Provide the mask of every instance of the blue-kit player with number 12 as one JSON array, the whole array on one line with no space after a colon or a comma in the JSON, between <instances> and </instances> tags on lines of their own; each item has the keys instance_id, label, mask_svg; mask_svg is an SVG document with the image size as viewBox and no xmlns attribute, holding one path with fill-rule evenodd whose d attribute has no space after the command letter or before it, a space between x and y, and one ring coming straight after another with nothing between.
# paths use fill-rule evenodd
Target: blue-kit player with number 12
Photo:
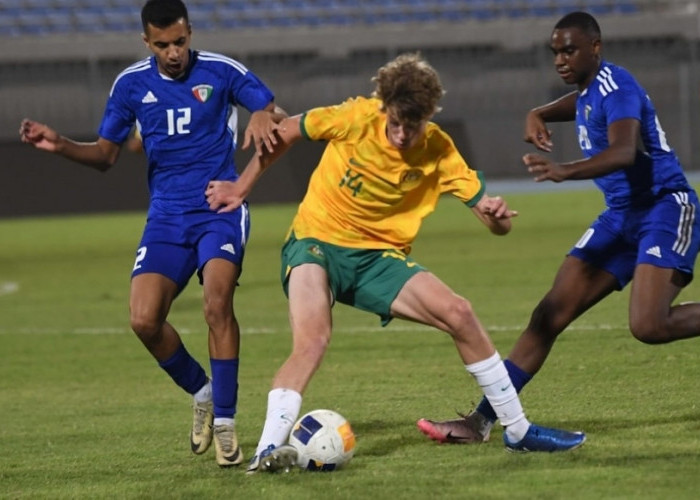
<instances>
[{"instance_id":1,"label":"blue-kit player with number 12","mask_svg":"<svg viewBox=\"0 0 700 500\"><path fill-rule=\"evenodd\" d=\"M132 272L129 307L132 330L175 383L194 397L194 412L190 443L193 453L202 455L214 440L217 464L224 467L239 464L244 460L235 431L240 335L232 301L250 231L247 204L228 214L210 210L204 195L209 180L237 179L234 162L237 134L237 106L241 106L251 113L242 148L254 145L257 154L274 149L277 124L286 114L274 104L273 93L241 63L223 55L190 49L192 31L186 6L180 0L149 0L142 9L143 39L153 55L126 68L114 79L96 142L75 142L40 122L24 119L19 130L22 141L104 172L114 164L134 124L141 135L148 162L150 209ZM207 324L211 377L187 351L178 333L167 320L171 305L196 271L203 289L203 313Z\"/></svg>"}]
</instances>

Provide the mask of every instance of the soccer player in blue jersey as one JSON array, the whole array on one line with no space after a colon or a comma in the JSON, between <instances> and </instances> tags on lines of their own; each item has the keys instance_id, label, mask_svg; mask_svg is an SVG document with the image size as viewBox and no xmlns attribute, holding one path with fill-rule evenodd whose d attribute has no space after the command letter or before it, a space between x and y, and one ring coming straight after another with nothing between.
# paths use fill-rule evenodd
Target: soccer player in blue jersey
<instances>
[{"instance_id":1,"label":"soccer player in blue jersey","mask_svg":"<svg viewBox=\"0 0 700 500\"><path fill-rule=\"evenodd\" d=\"M21 141L105 172L116 160L135 123L139 131L148 161L149 209L146 224L133 267L130 296L130 324L137 336L175 383L194 397L194 411L190 448L197 454L203 454L214 439L217 463L223 467L240 464L244 459L234 430L238 385L239 327L233 309L233 298L249 233L248 209L245 204L229 214L211 211L203 194L210 180L235 180L234 152L236 147L238 104L252 113L244 137L243 149L253 143L257 154L273 150L276 142L275 131L285 112L275 106L273 93L244 65L223 55L190 49L191 28L186 7L180 0L148 0L142 9L143 39L154 55L128 67L116 77L110 92L96 142L75 142L43 124L25 118L20 127ZM171 305L196 271L202 286L204 316L207 324L211 377L187 351L174 327L166 320Z\"/></svg>"},{"instance_id":2,"label":"soccer player in blue jersey","mask_svg":"<svg viewBox=\"0 0 700 500\"><path fill-rule=\"evenodd\" d=\"M571 179L592 179L603 193L607 207L573 246L558 271L551 288L535 308L527 327L518 340L505 363L518 392L541 368L559 334L575 319L614 291L623 289L630 281L629 327L634 338L648 344L661 344L700 335L700 303L672 304L680 292L692 279L695 260L700 246L700 227L696 215L699 208L697 195L686 179L678 159L667 141L654 107L646 92L628 71L603 59L601 55L601 32L597 21L585 11L566 14L555 26L550 43L556 70L564 82L577 86L577 90L528 112L524 140L549 153L553 146L546 122L574 121L584 159L558 164L542 154L528 153L522 159L535 180L559 182ZM419 428L430 437L442 442L460 443L486 441L496 416L487 400L483 399L476 411L465 417L441 422L423 419L418 422Z\"/></svg>"}]
</instances>

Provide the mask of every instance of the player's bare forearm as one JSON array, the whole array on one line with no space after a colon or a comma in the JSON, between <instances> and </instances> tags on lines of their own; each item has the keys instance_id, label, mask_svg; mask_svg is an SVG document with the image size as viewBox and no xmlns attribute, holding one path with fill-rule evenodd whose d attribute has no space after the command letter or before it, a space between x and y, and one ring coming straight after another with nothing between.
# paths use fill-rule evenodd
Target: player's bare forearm
<instances>
[{"instance_id":1,"label":"player's bare forearm","mask_svg":"<svg viewBox=\"0 0 700 500\"><path fill-rule=\"evenodd\" d=\"M111 142L101 138L94 142L87 143L75 141L59 134L54 130L46 125L26 118L20 125L20 138L22 142L30 144L38 149L60 155L71 160L102 171L109 169L117 160L119 152L119 146Z\"/></svg>"},{"instance_id":2,"label":"player's bare forearm","mask_svg":"<svg viewBox=\"0 0 700 500\"><path fill-rule=\"evenodd\" d=\"M209 182L205 194L210 208L219 212L229 212L238 208L244 201L267 168L286 152L291 146L295 142L301 137L299 115L284 119L276 130L277 144L273 151L264 151L262 155L255 154L245 167L238 180L234 181L223 181L213 180Z\"/></svg>"},{"instance_id":3,"label":"player's bare forearm","mask_svg":"<svg viewBox=\"0 0 700 500\"><path fill-rule=\"evenodd\" d=\"M542 151L551 152L553 147L552 136L552 132L547 126L547 122L552 122L569 121L575 119L576 92L573 92L556 100L542 106L533 109L528 112L525 120L524 141L531 143L536 147Z\"/></svg>"},{"instance_id":4,"label":"player's bare forearm","mask_svg":"<svg viewBox=\"0 0 700 500\"><path fill-rule=\"evenodd\" d=\"M272 162L268 155L260 156L254 155L248 163L239 178L235 181L225 181L213 180L209 182L205 191L206 200L211 210L215 210L219 213L230 212L235 210L243 204L255 185L266 169Z\"/></svg>"},{"instance_id":5,"label":"player's bare forearm","mask_svg":"<svg viewBox=\"0 0 700 500\"><path fill-rule=\"evenodd\" d=\"M544 105L534 108L530 113L536 113L546 122L563 122L575 120L576 110L576 100L578 95L578 91L573 91Z\"/></svg>"},{"instance_id":6,"label":"player's bare forearm","mask_svg":"<svg viewBox=\"0 0 700 500\"><path fill-rule=\"evenodd\" d=\"M574 180L593 179L630 166L634 164L637 153L636 139L639 132L639 122L634 119L623 119L612 123L609 127L608 133L609 147L597 154L588 158L561 164L553 161L547 157L538 154L530 153L523 156L523 161L536 182L546 181L561 182L565 180Z\"/></svg>"},{"instance_id":7,"label":"player's bare forearm","mask_svg":"<svg viewBox=\"0 0 700 500\"><path fill-rule=\"evenodd\" d=\"M506 201L502 197L498 196L492 197L486 194L484 194L477 204L472 209L473 213L485 224L494 235L504 235L511 231L512 226L511 219L517 216L518 212L509 208Z\"/></svg>"}]
</instances>

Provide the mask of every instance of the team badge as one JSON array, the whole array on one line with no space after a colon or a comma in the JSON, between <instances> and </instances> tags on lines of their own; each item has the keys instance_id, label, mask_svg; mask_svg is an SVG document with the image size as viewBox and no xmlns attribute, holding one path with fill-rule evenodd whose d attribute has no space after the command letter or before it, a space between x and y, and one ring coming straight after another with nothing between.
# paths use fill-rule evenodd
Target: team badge
<instances>
[{"instance_id":1,"label":"team badge","mask_svg":"<svg viewBox=\"0 0 700 500\"><path fill-rule=\"evenodd\" d=\"M402 174L400 181L400 189L405 190L410 190L416 188L420 183L424 177L423 171L419 168L411 168Z\"/></svg>"},{"instance_id":2,"label":"team badge","mask_svg":"<svg viewBox=\"0 0 700 500\"><path fill-rule=\"evenodd\" d=\"M401 181L402 183L404 182L411 183L417 181L421 178L423 174L421 170L415 168L409 170L403 174Z\"/></svg>"},{"instance_id":3,"label":"team badge","mask_svg":"<svg viewBox=\"0 0 700 500\"><path fill-rule=\"evenodd\" d=\"M198 101L203 103L207 101L213 92L213 86L206 84L200 84L192 88L193 94Z\"/></svg>"},{"instance_id":4,"label":"team badge","mask_svg":"<svg viewBox=\"0 0 700 500\"><path fill-rule=\"evenodd\" d=\"M320 259L324 259L325 258L324 253L318 244L314 244L309 247L307 251L315 257Z\"/></svg>"}]
</instances>

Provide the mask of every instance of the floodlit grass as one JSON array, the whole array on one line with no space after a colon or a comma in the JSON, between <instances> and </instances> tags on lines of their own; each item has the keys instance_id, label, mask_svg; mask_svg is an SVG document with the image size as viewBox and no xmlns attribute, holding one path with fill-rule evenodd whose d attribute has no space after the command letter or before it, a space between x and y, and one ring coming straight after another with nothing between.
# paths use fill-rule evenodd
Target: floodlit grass
<instances>
[{"instance_id":1,"label":"floodlit grass","mask_svg":"<svg viewBox=\"0 0 700 500\"><path fill-rule=\"evenodd\" d=\"M454 499L697 498L700 455L700 410L696 401L700 367L700 345L693 340L651 347L635 341L627 331L627 292L614 294L571 326L558 342L547 364L521 396L530 420L541 424L588 431L588 443L572 453L512 455L503 450L500 427L495 430L490 443L478 446L440 446L416 431L415 422L419 417L452 418L456 410L467 411L481 398L479 389L463 368L448 335L398 320L382 329L377 317L339 305L334 309L335 333L327 358L306 393L302 411L323 407L335 408L350 420L358 437L356 455L346 470L334 473L245 476L243 469L221 470L215 464L212 450L199 457L189 452L188 436L191 414L189 398L169 381L129 329L127 308L129 275L144 216L130 214L0 220L0 498L240 498L291 499L338 498ZM590 191L508 195L511 206L521 211L513 232L505 237L492 237L460 203L446 198L427 220L412 255L470 300L505 357L540 296L546 291L563 256L602 207L600 194ZM279 249L295 206L253 206L253 233L235 303L243 331L237 430L247 459L254 450L262 426L270 380L290 349L285 298L279 285ZM200 288L194 280L175 303L170 318L192 353L208 368ZM692 284L679 300L700 299L699 285Z\"/></svg>"}]
</instances>

